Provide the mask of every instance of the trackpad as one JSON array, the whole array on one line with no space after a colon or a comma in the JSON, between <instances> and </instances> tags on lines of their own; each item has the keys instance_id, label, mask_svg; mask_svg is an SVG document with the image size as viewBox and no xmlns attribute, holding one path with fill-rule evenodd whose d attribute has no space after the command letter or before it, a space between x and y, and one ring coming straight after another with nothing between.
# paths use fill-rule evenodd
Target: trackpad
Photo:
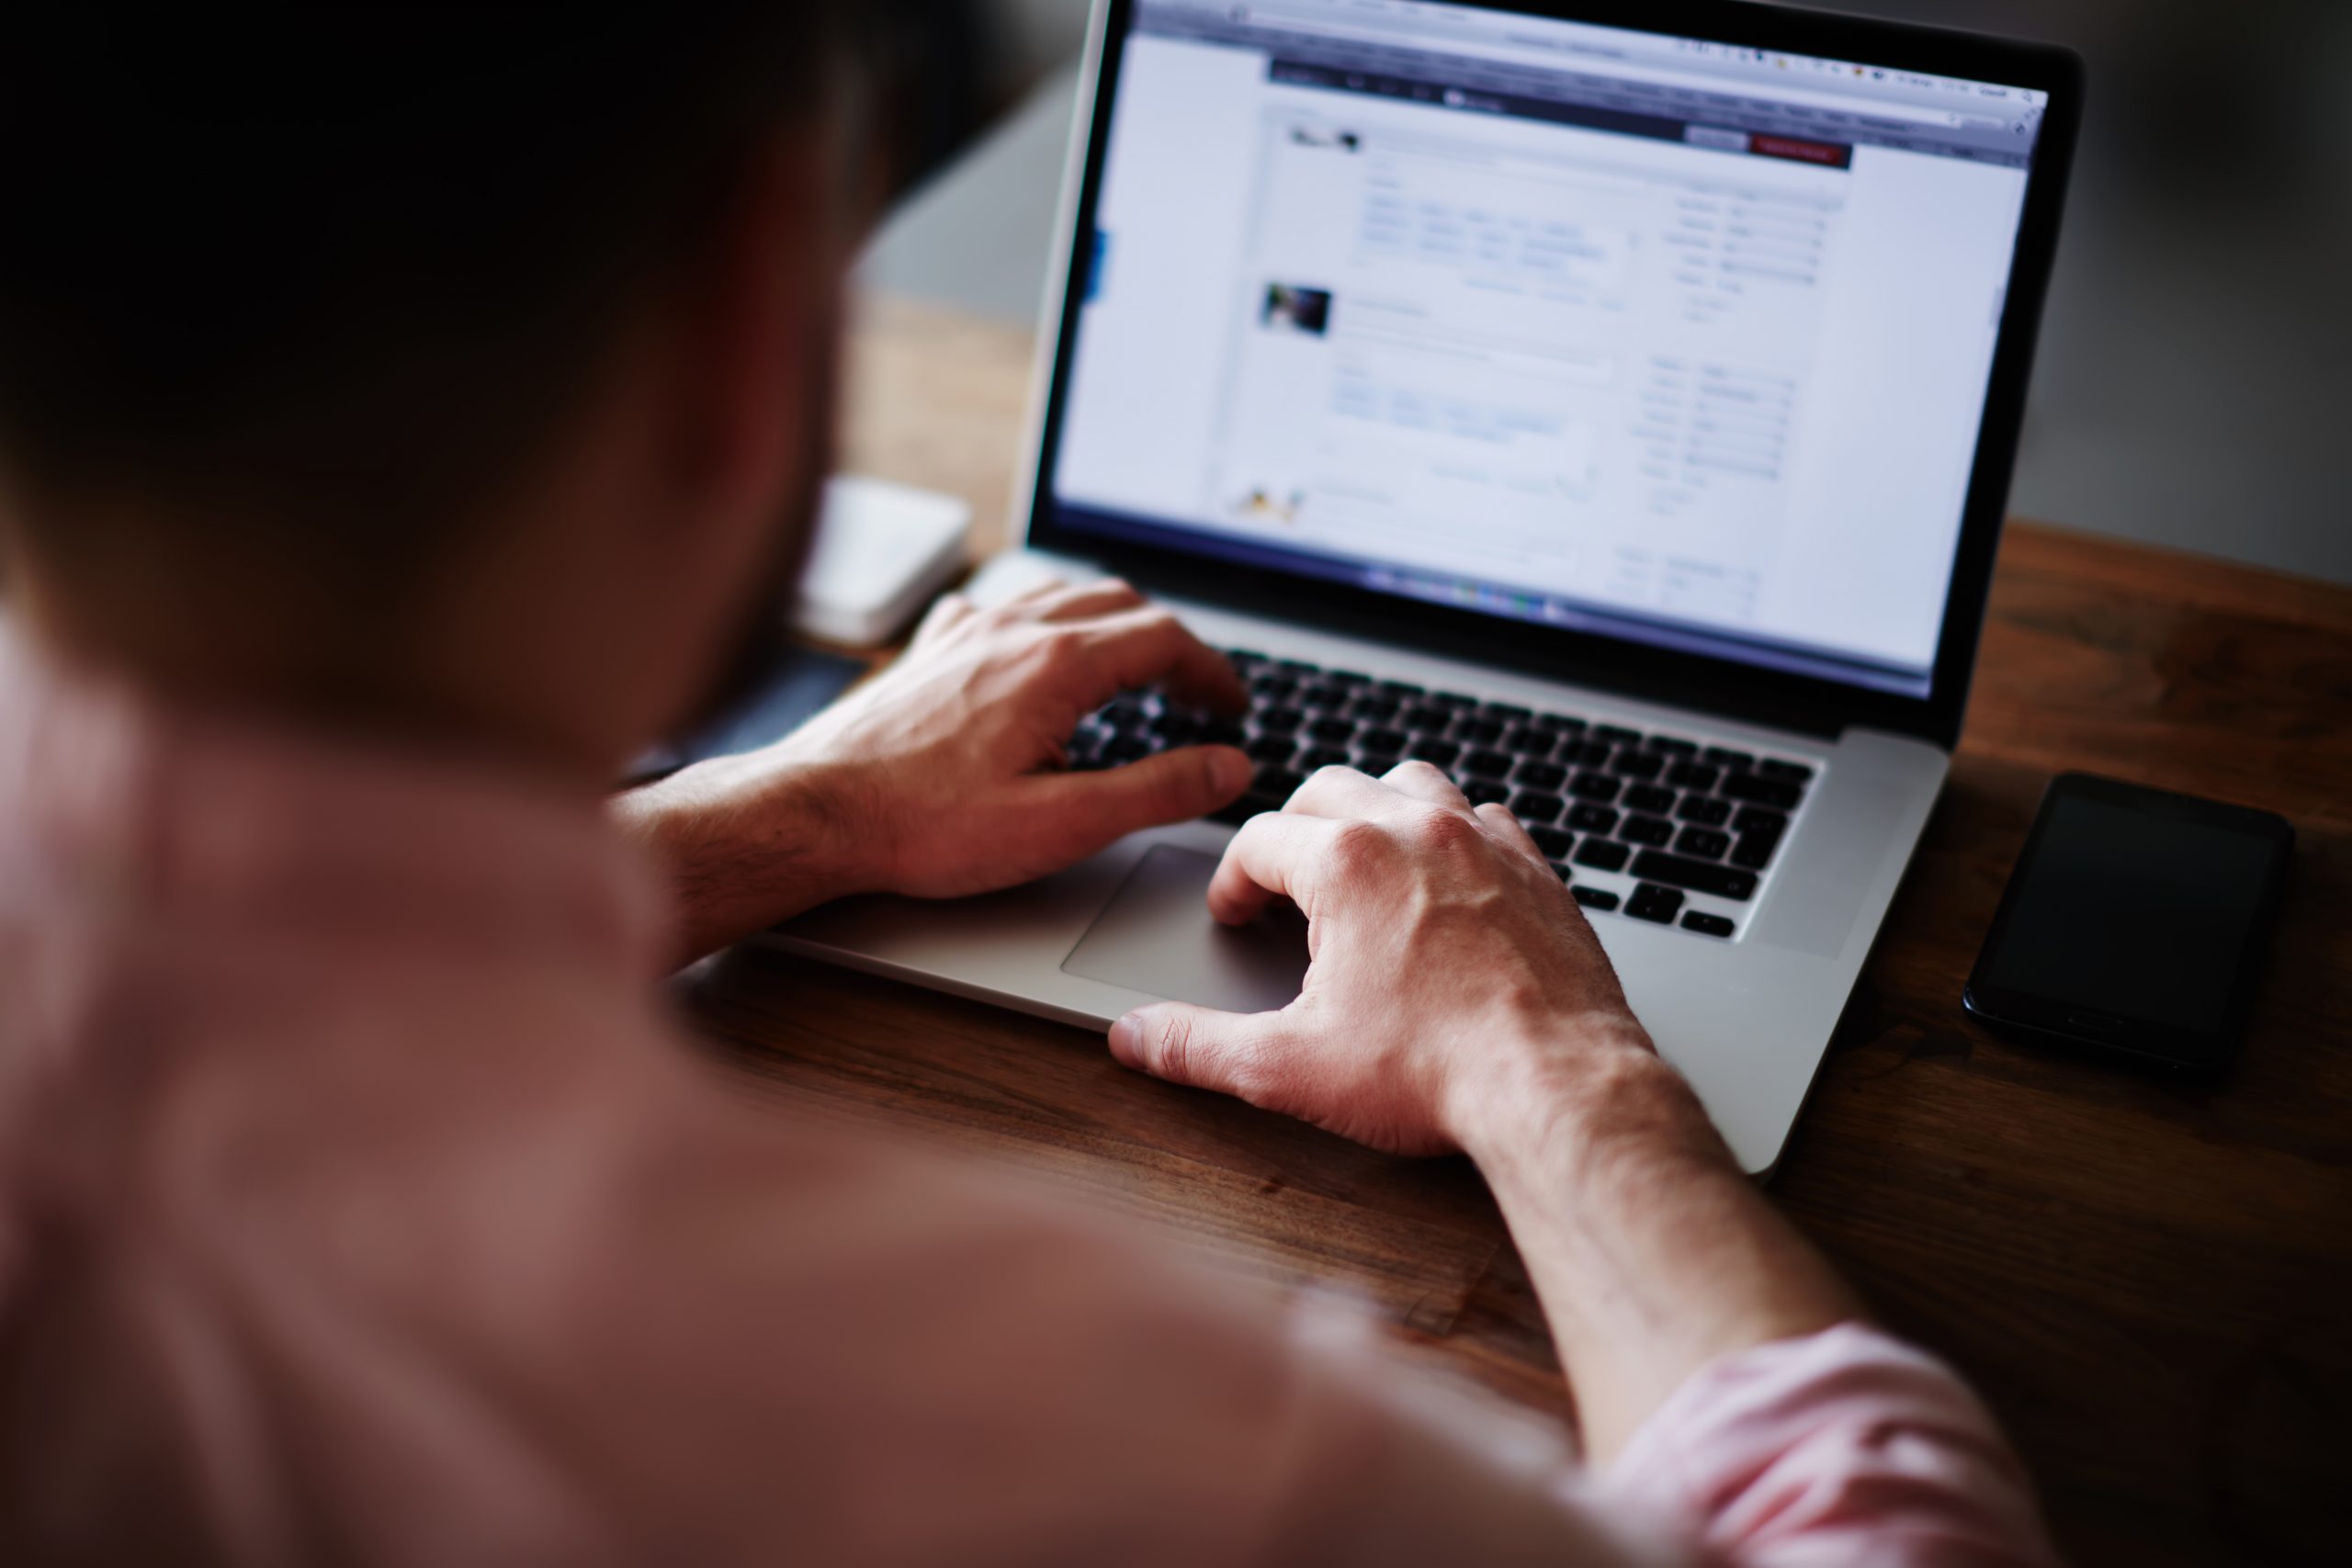
<instances>
[{"instance_id":1,"label":"trackpad","mask_svg":"<svg viewBox=\"0 0 2352 1568\"><path fill-rule=\"evenodd\" d=\"M1151 995L1244 1013L1280 1010L1298 996L1308 964L1305 919L1286 901L1279 901L1248 927L1227 928L1210 917L1204 897L1217 860L1213 856L1161 844L1146 854L1061 965L1064 972Z\"/></svg>"}]
</instances>

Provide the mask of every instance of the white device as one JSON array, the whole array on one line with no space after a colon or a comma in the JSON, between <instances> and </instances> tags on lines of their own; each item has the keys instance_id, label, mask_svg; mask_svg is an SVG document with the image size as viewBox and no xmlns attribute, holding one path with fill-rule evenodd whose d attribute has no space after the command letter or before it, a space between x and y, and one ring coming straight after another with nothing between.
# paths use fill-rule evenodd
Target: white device
<instances>
[{"instance_id":1,"label":"white device","mask_svg":"<svg viewBox=\"0 0 2352 1568\"><path fill-rule=\"evenodd\" d=\"M952 581L965 568L971 509L958 498L865 477L843 475L829 480L809 554L788 619L795 629L818 638L852 647L871 647L888 641L906 627L923 605Z\"/></svg>"},{"instance_id":2,"label":"white device","mask_svg":"<svg viewBox=\"0 0 2352 1568\"><path fill-rule=\"evenodd\" d=\"M1774 1166L1936 797L1960 730L2076 113L2079 67L2063 51L1757 4L1662 6L1695 34L1593 26L1499 6L1295 0L1278 7L1144 0L1097 6L1066 189L1064 269L1047 303L1029 464L1013 504L1026 545L984 570L976 595L1007 594L1041 574L1125 573L1237 659L1255 694L1248 720L1221 731L1143 693L1089 718L1071 740L1074 765L1106 766L1203 737L1241 742L1261 767L1251 795L1220 820L1140 833L1037 885L956 903L862 897L808 913L771 936L792 950L1089 1026L1160 997L1260 1011L1293 998L1307 959L1295 929L1216 927L1202 893L1238 818L1279 806L1305 772L1337 761L1377 772L1418 755L1519 815L1587 909L1638 1014L1751 1171Z\"/></svg>"}]
</instances>

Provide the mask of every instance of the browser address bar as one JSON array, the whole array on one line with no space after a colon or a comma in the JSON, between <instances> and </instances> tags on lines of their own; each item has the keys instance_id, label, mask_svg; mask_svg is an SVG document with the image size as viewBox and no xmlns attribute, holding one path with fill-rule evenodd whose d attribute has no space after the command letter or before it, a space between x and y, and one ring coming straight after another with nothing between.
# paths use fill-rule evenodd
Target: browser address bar
<instances>
[{"instance_id":1,"label":"browser address bar","mask_svg":"<svg viewBox=\"0 0 2352 1568\"><path fill-rule=\"evenodd\" d=\"M1489 43L1461 30L1438 27L1415 27L1401 17L1394 27L1368 28L1335 21L1321 14L1292 12L1278 7L1251 6L1250 19L1342 40L1394 44L1401 33L1442 39L1447 52L1505 62L1566 69L1565 56L1590 68L1593 74L1651 84L1722 91L1742 89L1769 101L1862 113L1922 125L2002 125L2007 122L1995 116L1895 104L1710 74L1637 64L1599 50L1523 43Z\"/></svg>"}]
</instances>

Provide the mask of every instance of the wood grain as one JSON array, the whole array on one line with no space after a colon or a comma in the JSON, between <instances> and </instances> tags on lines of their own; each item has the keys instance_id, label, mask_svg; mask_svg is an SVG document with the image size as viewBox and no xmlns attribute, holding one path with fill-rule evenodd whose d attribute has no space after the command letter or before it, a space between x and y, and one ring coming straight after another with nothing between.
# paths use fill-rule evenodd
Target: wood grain
<instances>
[{"instance_id":1,"label":"wood grain","mask_svg":"<svg viewBox=\"0 0 2352 1568\"><path fill-rule=\"evenodd\" d=\"M2035 1472L2064 1549L2077 1562L2141 1564L2341 1562L2340 1498L2352 1495L2352 591L2019 523L2005 539L1967 733L1947 789L1771 1190L1892 1324L1961 1365L1996 1407ZM1393 1160L1220 1099L1145 1081L1114 1066L1095 1035L767 953L740 953L707 967L685 994L743 1090L1027 1167L1278 1289L1338 1288L1364 1303L1400 1348L1555 1415L1568 1409L1536 1303L1491 1201L1466 1164ZM2049 774L2083 768L2282 810L2301 834L2281 936L2239 1068L2219 1089L2180 1089L2002 1043L1961 1015L1958 992ZM1032 346L1024 333L887 300L868 306L855 333L844 457L852 468L963 493L976 504L981 551L1001 544Z\"/></svg>"}]
</instances>

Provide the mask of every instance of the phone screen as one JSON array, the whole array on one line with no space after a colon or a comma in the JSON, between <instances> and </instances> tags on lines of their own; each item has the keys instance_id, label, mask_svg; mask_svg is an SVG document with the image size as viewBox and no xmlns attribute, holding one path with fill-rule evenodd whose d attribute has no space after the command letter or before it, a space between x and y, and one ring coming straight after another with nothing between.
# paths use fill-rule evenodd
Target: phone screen
<instances>
[{"instance_id":1,"label":"phone screen","mask_svg":"<svg viewBox=\"0 0 2352 1568\"><path fill-rule=\"evenodd\" d=\"M1992 1011L2069 1032L2107 1034L2117 1024L2143 1026L2131 1043L2146 1049L2150 1032L2177 1049L2188 1036L2216 1036L2230 1029L2276 901L2290 831L2269 815L2072 777L2053 786L1971 985L1972 1005L1989 999Z\"/></svg>"}]
</instances>

